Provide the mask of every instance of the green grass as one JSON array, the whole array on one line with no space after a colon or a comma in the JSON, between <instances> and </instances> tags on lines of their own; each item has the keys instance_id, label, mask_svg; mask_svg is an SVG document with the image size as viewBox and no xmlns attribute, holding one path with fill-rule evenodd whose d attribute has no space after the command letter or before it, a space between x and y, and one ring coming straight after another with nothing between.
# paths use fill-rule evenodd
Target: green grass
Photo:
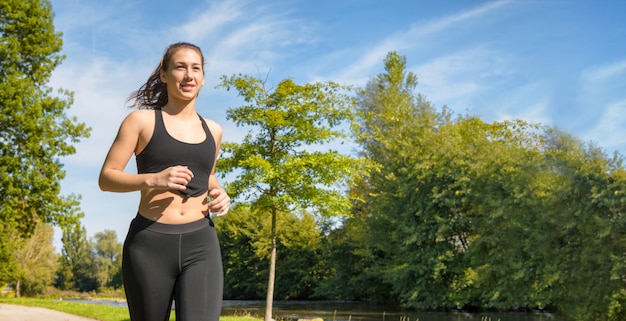
<instances>
[{"instance_id":1,"label":"green grass","mask_svg":"<svg viewBox=\"0 0 626 321\"><path fill-rule=\"evenodd\" d=\"M79 302L63 301L56 299L15 298L0 297L0 303L21 305L45 308L64 312L85 317L103 321L130 321L128 310L124 307L118 307L102 305L91 304ZM257 321L258 319L247 316L222 316L219 321ZM175 321L174 312L170 317L171 321Z\"/></svg>"}]
</instances>

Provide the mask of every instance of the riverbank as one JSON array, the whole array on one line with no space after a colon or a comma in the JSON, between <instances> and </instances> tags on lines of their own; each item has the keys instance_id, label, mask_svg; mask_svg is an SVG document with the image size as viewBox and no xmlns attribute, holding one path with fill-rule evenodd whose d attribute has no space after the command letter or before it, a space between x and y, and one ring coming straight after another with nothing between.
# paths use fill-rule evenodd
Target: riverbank
<instances>
[{"instance_id":1,"label":"riverbank","mask_svg":"<svg viewBox=\"0 0 626 321\"><path fill-rule=\"evenodd\" d=\"M273 317L278 320L322 319L328 321L379 321L402 320L447 321L455 320L474 321L494 320L507 321L558 321L562 320L556 315L543 312L501 312L487 311L480 313L471 313L460 311L435 312L402 310L389 306L379 306L355 302L317 301L274 301ZM100 299L94 300L72 299L62 300L58 299L8 298L0 298L0 304L28 306L64 311L74 316L79 315L85 319L79 320L68 317L62 321L92 321L96 320L111 321L123 321L129 319L127 310L124 303L115 299L111 300ZM264 301L253 301L227 300L223 303L221 321L261 321L265 310ZM0 321L58 321L47 317L33 317L17 319L4 317L4 314L0 314ZM174 320L173 314L170 320Z\"/></svg>"}]
</instances>

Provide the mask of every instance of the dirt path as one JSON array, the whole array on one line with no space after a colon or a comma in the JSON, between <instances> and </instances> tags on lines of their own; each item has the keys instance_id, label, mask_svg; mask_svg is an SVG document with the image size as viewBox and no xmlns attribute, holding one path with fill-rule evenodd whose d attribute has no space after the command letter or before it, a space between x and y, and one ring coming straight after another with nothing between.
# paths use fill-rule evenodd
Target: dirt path
<instances>
[{"instance_id":1,"label":"dirt path","mask_svg":"<svg viewBox=\"0 0 626 321\"><path fill-rule=\"evenodd\" d=\"M95 321L95 319L91 319L70 314L53 310L42 308L8 304L0 304L0 320L5 321Z\"/></svg>"}]
</instances>

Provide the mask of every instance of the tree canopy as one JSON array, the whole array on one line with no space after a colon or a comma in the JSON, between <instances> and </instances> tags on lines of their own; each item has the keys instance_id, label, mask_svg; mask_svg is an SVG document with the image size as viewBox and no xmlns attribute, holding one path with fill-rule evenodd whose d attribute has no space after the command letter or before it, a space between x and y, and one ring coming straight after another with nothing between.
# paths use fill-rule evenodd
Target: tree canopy
<instances>
[{"instance_id":1,"label":"tree canopy","mask_svg":"<svg viewBox=\"0 0 626 321\"><path fill-rule=\"evenodd\" d=\"M74 117L67 116L66 111L72 104L72 93L65 90L54 92L47 84L53 71L64 58L60 53L62 46L61 33L55 31L51 3L45 0L22 1L8 0L0 2L0 227L17 229L26 236L32 232L39 221L61 225L70 224L78 219L78 195L62 196L60 192L60 182L65 176L60 158L74 153L75 149L72 144L89 135L89 129Z\"/></svg>"},{"instance_id":2,"label":"tree canopy","mask_svg":"<svg viewBox=\"0 0 626 321\"><path fill-rule=\"evenodd\" d=\"M89 129L75 118L67 116L65 112L72 105L72 93L65 90L54 92L47 84L53 71L64 58L60 53L62 44L61 34L54 29L52 6L48 0L21 1L17 0L0 1L0 243L4 244L0 249L0 265L4 266L0 279L11 280L19 279L20 272L13 256L8 254L14 246L8 235L17 235L21 238L28 238L39 224L48 223L63 226L76 223L81 215L78 209L78 195L61 196L60 181L66 176L59 158L75 153L73 144L89 135Z\"/></svg>"},{"instance_id":3,"label":"tree canopy","mask_svg":"<svg viewBox=\"0 0 626 321\"><path fill-rule=\"evenodd\" d=\"M373 78L359 94L355 134L362 148L361 153L377 164L372 171L365 173L352 191L361 201L353 207L354 215L331 234L331 256L350 257L351 266L334 265L338 275L329 277L329 282L343 282L341 288L370 286L368 291L357 294L352 291L335 290L322 284L320 288L325 295L343 299L398 302L407 307L432 309L449 308L555 309L569 320L622 320L625 314L624 219L626 181L621 155L607 156L598 146L584 143L554 128L517 120L486 123L476 117L466 116L453 117L443 107L440 112L413 91L417 83L415 75L405 71L405 58L391 51L385 60L385 73Z\"/></svg>"}]
</instances>

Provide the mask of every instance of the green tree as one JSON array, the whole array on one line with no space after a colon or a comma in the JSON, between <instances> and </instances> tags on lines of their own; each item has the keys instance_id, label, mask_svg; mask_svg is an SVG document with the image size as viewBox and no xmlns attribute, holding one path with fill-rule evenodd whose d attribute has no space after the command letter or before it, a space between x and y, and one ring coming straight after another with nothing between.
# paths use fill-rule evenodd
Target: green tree
<instances>
[{"instance_id":1,"label":"green tree","mask_svg":"<svg viewBox=\"0 0 626 321\"><path fill-rule=\"evenodd\" d=\"M277 215L282 212L298 213L305 210L324 216L348 215L350 203L344 190L346 183L357 170L360 162L347 155L325 148L324 144L346 138L341 126L351 118L352 100L345 87L332 82L299 85L290 80L281 81L273 92L268 91L263 80L243 75L236 75L222 78L221 87L229 90L234 88L247 104L228 111L227 117L239 126L253 126L241 143L224 143L223 148L225 157L219 162L221 173L236 172L236 177L227 187L235 199L250 203L252 212L265 213L271 217L269 244L268 248L271 252L265 316L266 321L272 319L272 310L276 269L277 247Z\"/></svg>"},{"instance_id":2,"label":"green tree","mask_svg":"<svg viewBox=\"0 0 626 321\"><path fill-rule=\"evenodd\" d=\"M261 299L266 292L268 273L267 260L271 251L269 247L271 216L251 212L247 207L238 205L231 215L224 219L217 219L216 223L224 258L225 276L224 297L228 299ZM277 245L279 256L277 260L281 262L281 272L277 276L277 285L275 291L275 297L283 299L309 299L324 272L319 251L322 235L312 215L305 213L300 215L282 212L277 215L277 225L282 227L278 230L277 239Z\"/></svg>"},{"instance_id":3,"label":"green tree","mask_svg":"<svg viewBox=\"0 0 626 321\"><path fill-rule=\"evenodd\" d=\"M51 2L44 0L23 1L17 0L3 0L0 4L0 227L1 243L8 242L7 236L13 229L25 236L31 234L40 222L56 224L62 226L76 222L80 216L77 211L78 197L74 195L64 196L60 194L60 181L65 175L59 158L75 153L75 149L72 144L89 135L89 129L74 117L68 117L65 113L72 103L72 93L64 90L54 91L46 86L54 69L60 64L64 57L60 54L62 43L61 34L54 29ZM12 256L2 256L0 260L0 265L11 265Z\"/></svg>"},{"instance_id":4,"label":"green tree","mask_svg":"<svg viewBox=\"0 0 626 321\"><path fill-rule=\"evenodd\" d=\"M3 233L0 233L0 284L4 284L15 281L15 279L19 278L19 268L17 263L14 259L14 253L16 245L13 241L14 239L9 236L17 234L17 232L9 227L3 227L0 225Z\"/></svg>"},{"instance_id":5,"label":"green tree","mask_svg":"<svg viewBox=\"0 0 626 321\"><path fill-rule=\"evenodd\" d=\"M86 235L86 229L79 223L73 226L63 228L62 242L63 246L60 259L60 268L57 274L57 287L64 290L75 290L85 292L97 290L98 285L95 265L93 248Z\"/></svg>"},{"instance_id":6,"label":"green tree","mask_svg":"<svg viewBox=\"0 0 626 321\"><path fill-rule=\"evenodd\" d=\"M559 309L572 320L599 320L609 318L612 313L625 313L625 308L615 309L615 299L626 287L623 271L619 271L625 249L624 243L625 239L623 230L619 231L614 227L623 227L623 217L625 201L623 194L626 186L614 173L623 172L621 157L608 158L595 144L584 144L567 134L556 132L548 136L546 153L550 163L552 171L560 173L561 181L554 193L555 197L549 209L562 208L550 212L550 225L556 228L551 232L558 246L553 248L550 264L558 267L557 288L555 294ZM625 303L622 297L620 305ZM614 320L621 319L614 316Z\"/></svg>"},{"instance_id":7,"label":"green tree","mask_svg":"<svg viewBox=\"0 0 626 321\"><path fill-rule=\"evenodd\" d=\"M34 232L28 239L23 239L16 235L17 239L14 243L16 247L14 255L20 271L19 278L15 281L14 287L17 298L21 295L32 296L40 294L47 288L53 285L55 274L57 270L58 258L52 245L53 241L54 231L51 225L42 223L37 226Z\"/></svg>"},{"instance_id":8,"label":"green tree","mask_svg":"<svg viewBox=\"0 0 626 321\"><path fill-rule=\"evenodd\" d=\"M225 220L216 219L215 223L222 251L225 272L224 285L224 299L262 299L266 293L267 275L266 260L267 252L258 255L254 245L263 241L259 240L261 231L259 227L264 225L260 222L268 216L254 215L247 206L239 204L232 211Z\"/></svg>"},{"instance_id":9,"label":"green tree","mask_svg":"<svg viewBox=\"0 0 626 321\"><path fill-rule=\"evenodd\" d=\"M357 229L350 233L363 233L365 245L360 249L353 250L368 264L360 264L364 269L358 278L376 285L377 289L372 291L370 301L386 299L405 303L416 295L412 292L403 292L399 287L418 283L433 285L427 271L416 270L434 267L439 260L447 260L446 252L450 246L443 242L439 243L440 249L428 254L424 244L419 243L420 238L435 241L433 230L436 226L434 221L425 221L419 216L424 196L432 186L419 187L419 171L427 171L432 164L428 159L437 129L449 122L447 111L437 112L425 98L414 92L418 83L416 75L406 71L406 58L390 51L384 60L385 72L371 79L363 90L358 93L357 117L353 127L354 134L361 148L360 153L375 164L352 191L362 201L353 208L359 213L354 217L364 222L352 222ZM441 289L429 288L427 292L431 294L422 303L427 307L441 298ZM416 265L407 264L406 260L417 255L421 261Z\"/></svg>"},{"instance_id":10,"label":"green tree","mask_svg":"<svg viewBox=\"0 0 626 321\"><path fill-rule=\"evenodd\" d=\"M120 287L119 278L115 277L121 272L122 244L117 241L117 233L113 230L104 230L106 231L96 233L94 236L93 248L94 248L95 257L96 277L99 289L110 287L116 288Z\"/></svg>"},{"instance_id":11,"label":"green tree","mask_svg":"<svg viewBox=\"0 0 626 321\"><path fill-rule=\"evenodd\" d=\"M358 228L353 233L366 235L364 247L350 250L360 256L361 262L372 262L353 279L377 277L379 293L406 306L421 308L455 308L482 303L480 292L473 292L479 276L470 263L472 258L468 253L483 231L477 222L488 212L479 209L500 210L506 205L499 197L502 176L517 168L516 155L524 156L525 146L536 142L530 134L535 128L519 122L486 124L475 117L459 117L453 120L445 107L439 113L420 95L415 93L418 78L406 70L406 59L394 52L390 52L384 62L386 72L372 79L359 94L355 134L362 148L362 154L376 163L377 167L365 176L354 192L361 196L363 202L355 207L362 224L353 220L351 226ZM381 300L375 296L370 296L369 300ZM494 175L494 171L503 171L501 175Z\"/></svg>"},{"instance_id":12,"label":"green tree","mask_svg":"<svg viewBox=\"0 0 626 321\"><path fill-rule=\"evenodd\" d=\"M622 320L626 315L626 283L625 234L626 176L620 154L608 157L595 145L582 143L570 135L551 128L518 120L486 123L475 117L463 116L453 120L445 109L438 113L419 95L413 93L418 78L405 71L405 58L391 52L385 60L386 73L373 78L359 94L357 114L354 130L364 156L376 164L351 191L355 196L353 215L329 235L330 246L329 257L344 258L341 263L332 266L333 273L318 289L318 293L344 299L359 298L349 291L333 291L332 285L342 281L361 290L364 300L379 301L386 297L405 306L420 308L456 308L471 307L513 309L557 309L566 320Z\"/></svg>"},{"instance_id":13,"label":"green tree","mask_svg":"<svg viewBox=\"0 0 626 321\"><path fill-rule=\"evenodd\" d=\"M624 235L622 215L625 203L623 192L626 186L622 177L621 157L608 158L598 147L584 144L568 134L547 127L538 136L532 127L525 127L514 139L510 128L498 140L507 145L483 154L493 155L482 170L483 174L474 176L472 189L474 210L472 217L475 233L467 254L471 259L471 268L476 274L474 287L484 306L502 308L557 308L565 318L573 320L618 320L624 317L623 274Z\"/></svg>"},{"instance_id":14,"label":"green tree","mask_svg":"<svg viewBox=\"0 0 626 321\"><path fill-rule=\"evenodd\" d=\"M383 303L398 303L388 295L392 292L392 284L384 280L378 270L380 264L377 260L377 253L368 242L370 230L367 224L367 217L359 215L360 211L355 210L352 216L344 218L337 227L331 230L323 240L321 248L321 257L325 258L326 273L322 275L319 284L314 291L313 297L322 299L356 301L365 301Z\"/></svg>"},{"instance_id":15,"label":"green tree","mask_svg":"<svg viewBox=\"0 0 626 321\"><path fill-rule=\"evenodd\" d=\"M553 181L542 168L542 156L539 150L541 138L533 133L541 131L537 125L516 121L499 122L488 124L476 119L461 120L442 130L437 144L448 152L440 152L433 161L437 164L430 175L437 186L433 207L429 212L436 213L436 207L442 212L459 211L459 216L438 216L440 230L462 245L462 251L456 255L464 257L462 264L458 266L455 280L450 285L452 303L458 307L469 306L504 308L545 308L549 301L544 292L542 269L536 267L543 262L542 255L532 248L530 240L540 236L543 231L541 220L542 208L541 199ZM447 173L448 183L434 179L443 169Z\"/></svg>"}]
</instances>

